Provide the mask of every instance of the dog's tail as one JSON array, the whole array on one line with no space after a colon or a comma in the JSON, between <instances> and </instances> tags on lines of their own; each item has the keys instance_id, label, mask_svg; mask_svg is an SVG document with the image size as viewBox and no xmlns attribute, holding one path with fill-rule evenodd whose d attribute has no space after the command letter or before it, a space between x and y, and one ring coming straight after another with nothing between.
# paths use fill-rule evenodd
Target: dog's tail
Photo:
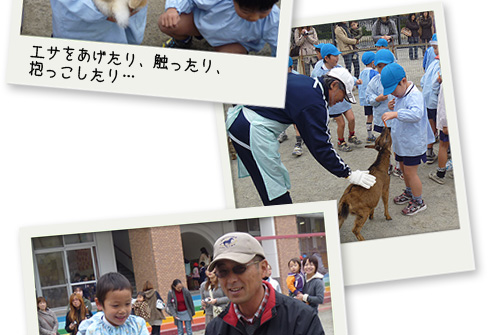
<instances>
[{"instance_id":1,"label":"dog's tail","mask_svg":"<svg viewBox=\"0 0 490 335\"><path fill-rule=\"evenodd\" d=\"M340 228L349 214L349 204L342 198L340 201L338 209L338 214L339 228Z\"/></svg>"},{"instance_id":2,"label":"dog's tail","mask_svg":"<svg viewBox=\"0 0 490 335\"><path fill-rule=\"evenodd\" d=\"M126 28L129 24L130 13L127 1L123 0L117 0L119 1L115 1L112 8L114 13L114 16L118 25L123 28Z\"/></svg>"}]
</instances>

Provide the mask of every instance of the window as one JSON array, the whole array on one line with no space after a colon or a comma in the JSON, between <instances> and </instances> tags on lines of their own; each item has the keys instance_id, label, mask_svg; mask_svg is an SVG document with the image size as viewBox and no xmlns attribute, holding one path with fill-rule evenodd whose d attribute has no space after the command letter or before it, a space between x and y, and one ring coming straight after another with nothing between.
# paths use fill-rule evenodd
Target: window
<instances>
[{"instance_id":1,"label":"window","mask_svg":"<svg viewBox=\"0 0 490 335\"><path fill-rule=\"evenodd\" d=\"M72 235L44 237L36 238L32 240L34 252L34 262L36 278L36 289L37 295L45 297L48 302L48 305L52 308L67 306L69 297L77 286L82 287L85 297L93 301L94 295L95 281L97 277L98 267L97 269L95 240L93 234L76 234Z\"/></svg>"}]
</instances>

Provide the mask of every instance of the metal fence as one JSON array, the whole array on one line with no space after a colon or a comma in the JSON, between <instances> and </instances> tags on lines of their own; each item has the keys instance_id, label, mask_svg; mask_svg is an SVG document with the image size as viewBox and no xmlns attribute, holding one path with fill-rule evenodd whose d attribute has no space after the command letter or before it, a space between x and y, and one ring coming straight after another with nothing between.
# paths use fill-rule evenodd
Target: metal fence
<instances>
[{"instance_id":1,"label":"metal fence","mask_svg":"<svg viewBox=\"0 0 490 335\"><path fill-rule=\"evenodd\" d=\"M402 66L406 71L408 80L412 81L419 86L420 80L424 73L423 64L423 58L425 50L429 47L428 43L422 43L419 38L419 43L409 44L409 38L401 33L403 26L404 28L408 19L408 15L404 15L392 16L389 18L395 22L396 30L396 34L394 40L389 44L389 48L395 56L396 62ZM354 53L353 60L359 63L359 71L362 71L365 67L361 60L364 53L368 51L376 52L375 42L372 31L374 23L378 18L368 18L370 19L356 20L359 24L359 28L363 35L359 40L355 50L351 51L343 51L341 55L346 55L350 53ZM335 28L338 23L330 23L326 24L313 26L317 31L319 38L318 43L330 43L337 45L335 38ZM303 57L310 56L316 57L316 55L305 55L293 57L294 69L300 73L311 73L312 64L309 71L304 69ZM340 56L338 65L345 67L344 57ZM433 24L433 31L435 31L434 18L433 13L430 13ZM353 75L355 74L354 67L354 63L349 70ZM295 39L291 36L291 43ZM291 33L293 37L294 27Z\"/></svg>"}]
</instances>

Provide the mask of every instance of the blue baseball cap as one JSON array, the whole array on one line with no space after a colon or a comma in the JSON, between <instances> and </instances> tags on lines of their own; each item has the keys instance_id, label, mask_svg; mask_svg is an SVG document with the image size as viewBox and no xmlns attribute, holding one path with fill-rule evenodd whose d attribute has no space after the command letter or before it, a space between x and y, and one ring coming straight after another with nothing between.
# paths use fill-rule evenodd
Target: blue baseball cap
<instances>
[{"instance_id":1,"label":"blue baseball cap","mask_svg":"<svg viewBox=\"0 0 490 335\"><path fill-rule=\"evenodd\" d=\"M294 66L293 65L293 60L290 56L289 59L288 67Z\"/></svg>"},{"instance_id":2,"label":"blue baseball cap","mask_svg":"<svg viewBox=\"0 0 490 335\"><path fill-rule=\"evenodd\" d=\"M372 63L374 61L375 57L375 53L370 51L364 53L361 60L362 60L363 64L367 65Z\"/></svg>"},{"instance_id":3,"label":"blue baseball cap","mask_svg":"<svg viewBox=\"0 0 490 335\"><path fill-rule=\"evenodd\" d=\"M321 43L314 45L315 49L320 49L321 51L322 46L326 44L324 43Z\"/></svg>"},{"instance_id":4,"label":"blue baseball cap","mask_svg":"<svg viewBox=\"0 0 490 335\"><path fill-rule=\"evenodd\" d=\"M407 76L402 66L396 63L391 63L384 67L381 73L381 82L384 89L383 92L384 95L388 95L394 92L394 91L401 80Z\"/></svg>"},{"instance_id":5,"label":"blue baseball cap","mask_svg":"<svg viewBox=\"0 0 490 335\"><path fill-rule=\"evenodd\" d=\"M390 50L386 49L382 49L377 51L374 58L375 66L376 66L380 63L386 64L390 64L394 62L395 60L395 58L393 54Z\"/></svg>"},{"instance_id":6,"label":"blue baseball cap","mask_svg":"<svg viewBox=\"0 0 490 335\"><path fill-rule=\"evenodd\" d=\"M430 42L429 41L430 45L438 45L438 41L436 33L435 35L434 33Z\"/></svg>"},{"instance_id":7,"label":"blue baseball cap","mask_svg":"<svg viewBox=\"0 0 490 335\"><path fill-rule=\"evenodd\" d=\"M333 44L329 43L325 44L321 47L321 55L322 59L329 55L334 55L334 56L338 55L342 54L341 53Z\"/></svg>"},{"instance_id":8,"label":"blue baseball cap","mask_svg":"<svg viewBox=\"0 0 490 335\"><path fill-rule=\"evenodd\" d=\"M388 43L386 39L381 38L376 42L375 46L382 47L388 47Z\"/></svg>"}]
</instances>

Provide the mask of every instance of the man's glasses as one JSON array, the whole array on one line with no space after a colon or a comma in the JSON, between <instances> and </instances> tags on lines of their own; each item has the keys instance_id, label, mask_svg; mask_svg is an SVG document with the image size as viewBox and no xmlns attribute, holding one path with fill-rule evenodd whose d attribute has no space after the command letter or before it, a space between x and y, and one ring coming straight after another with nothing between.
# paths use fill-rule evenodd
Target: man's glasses
<instances>
[{"instance_id":1,"label":"man's glasses","mask_svg":"<svg viewBox=\"0 0 490 335\"><path fill-rule=\"evenodd\" d=\"M255 262L251 262L244 264L239 264L235 266L230 269L224 266L220 266L218 265L215 270L215 273L218 278L226 278L230 273L231 270L235 275L240 275L244 273L250 265L257 264L261 262L259 261L253 261Z\"/></svg>"}]
</instances>

